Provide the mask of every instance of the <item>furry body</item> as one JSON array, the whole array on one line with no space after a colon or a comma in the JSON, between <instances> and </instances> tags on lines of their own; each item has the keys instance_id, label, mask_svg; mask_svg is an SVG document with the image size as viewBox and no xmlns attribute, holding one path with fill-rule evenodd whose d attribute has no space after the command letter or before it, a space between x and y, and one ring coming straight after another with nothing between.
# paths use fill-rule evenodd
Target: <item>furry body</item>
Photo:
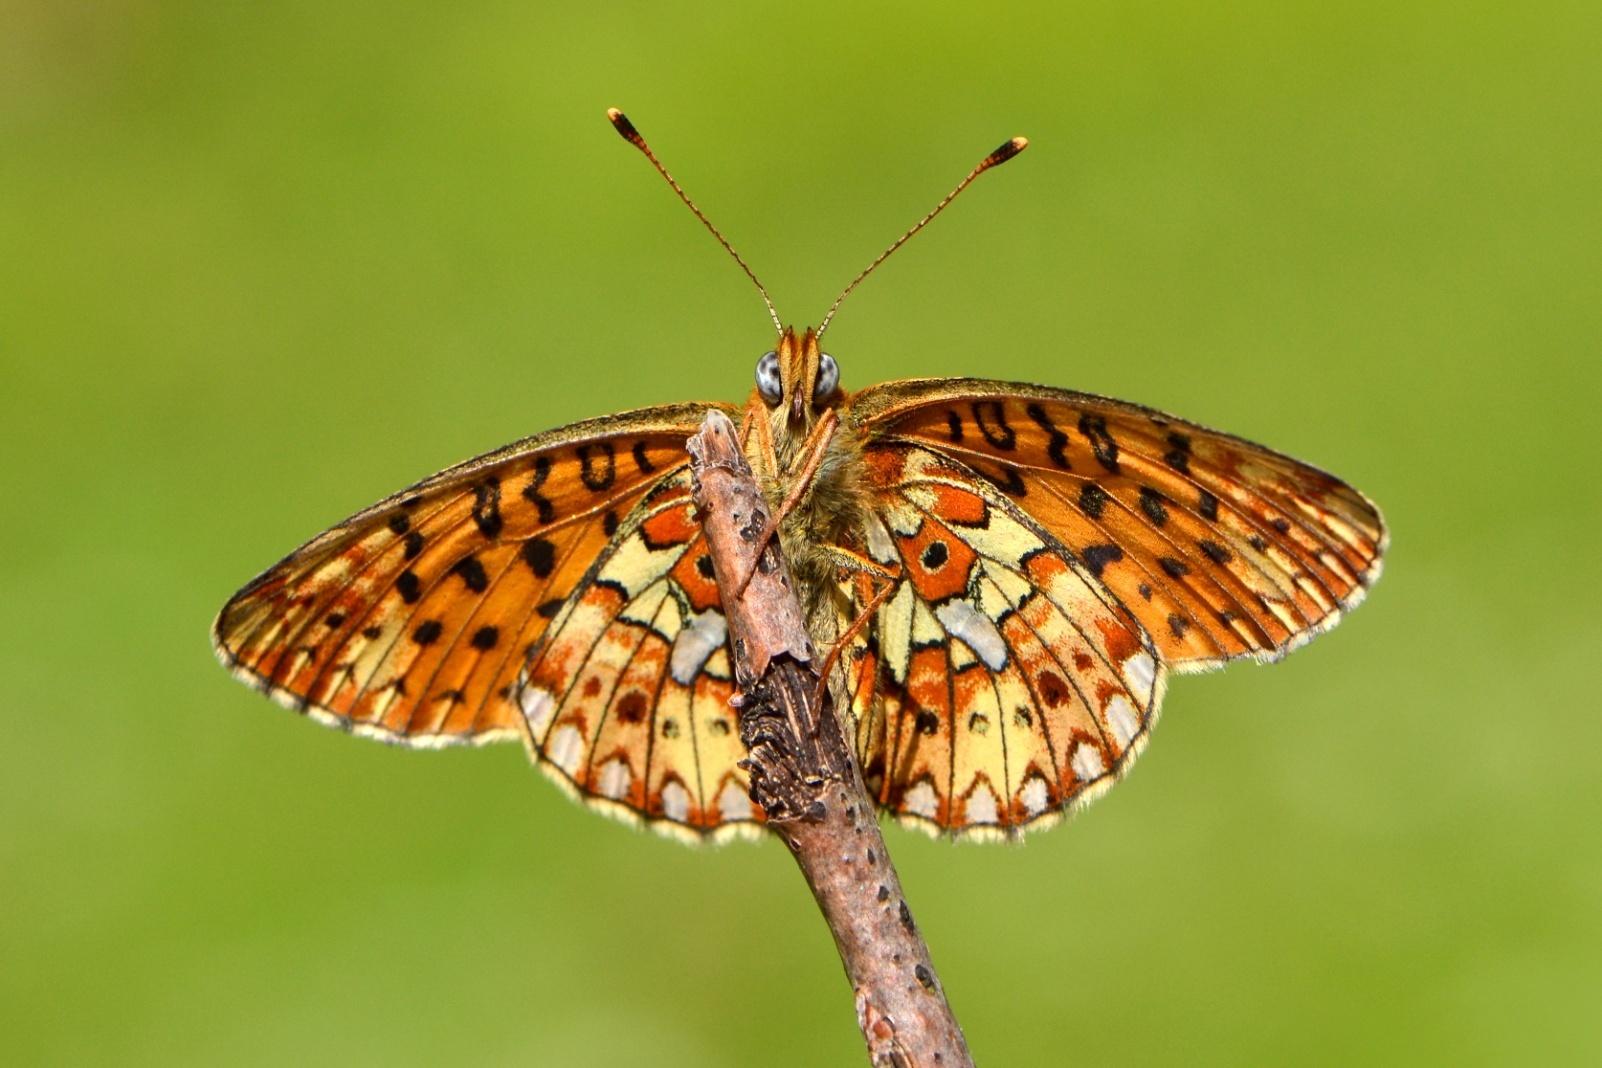
<instances>
[{"instance_id":1,"label":"furry body","mask_svg":"<svg viewBox=\"0 0 1602 1068\"><path fill-rule=\"evenodd\" d=\"M748 401L748 421L757 431L746 436L747 455L777 516L783 503L799 488L800 495L778 524L779 541L798 587L814 642L832 644L847 620L849 601L840 593L837 575L842 563L863 550L863 529L871 506L864 496L867 481L861 441L856 431L845 421L823 429L822 454L809 478L804 472L812 439L826 413L842 409L846 396L838 387L816 398L821 356L815 333L810 329L799 335L788 329L779 337L777 352L783 393L775 404L754 389Z\"/></svg>"}]
</instances>

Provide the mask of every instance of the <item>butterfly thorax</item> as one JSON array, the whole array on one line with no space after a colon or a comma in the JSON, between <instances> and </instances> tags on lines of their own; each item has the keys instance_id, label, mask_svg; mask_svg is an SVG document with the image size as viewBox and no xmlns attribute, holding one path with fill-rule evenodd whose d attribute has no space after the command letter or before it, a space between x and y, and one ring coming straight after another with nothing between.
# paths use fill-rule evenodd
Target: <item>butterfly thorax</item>
<instances>
[{"instance_id":1,"label":"butterfly thorax","mask_svg":"<svg viewBox=\"0 0 1602 1068\"><path fill-rule=\"evenodd\" d=\"M830 546L858 550L867 503L861 498L864 483L862 451L855 435L843 427L831 442L797 506L781 521L780 541L799 588L807 592L808 602L805 606L815 639L832 640L839 611L829 603L829 593L837 588L837 560L826 551ZM788 494L794 486L782 479L774 488Z\"/></svg>"},{"instance_id":2,"label":"butterfly thorax","mask_svg":"<svg viewBox=\"0 0 1602 1068\"><path fill-rule=\"evenodd\" d=\"M776 399L753 390L749 403L754 432L747 437L747 454L775 511L804 482L799 499L780 524L780 540L799 588L809 592L806 609L815 639L829 640L839 615L829 593L837 588L834 560L826 550L830 547L857 548L868 502L862 497L866 482L861 442L847 421L838 422L823 440L821 457L810 474L805 473L812 450L819 446L820 423L830 411L840 413L846 394L823 371L828 361L821 352L815 332L809 328L803 332L785 329L775 348L782 392Z\"/></svg>"}]
</instances>

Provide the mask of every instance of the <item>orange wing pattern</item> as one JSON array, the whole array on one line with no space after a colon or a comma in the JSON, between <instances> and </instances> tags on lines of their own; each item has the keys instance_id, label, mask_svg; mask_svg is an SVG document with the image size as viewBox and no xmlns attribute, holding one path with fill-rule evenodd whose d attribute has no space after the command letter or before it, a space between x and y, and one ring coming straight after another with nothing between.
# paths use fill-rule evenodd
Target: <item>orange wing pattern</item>
<instances>
[{"instance_id":1,"label":"orange wing pattern","mask_svg":"<svg viewBox=\"0 0 1602 1068\"><path fill-rule=\"evenodd\" d=\"M1279 454L1148 409L1089 395L974 379L890 383L855 395L846 414L864 445L867 517L858 547L896 576L894 589L845 659L843 676L865 777L882 806L904 822L970 836L1002 836L1049 820L1109 788L1147 741L1169 669L1204 669L1238 656L1275 657L1334 624L1377 577L1386 534L1375 506L1340 480ZM213 628L216 649L233 671L282 703L344 729L414 746L523 737L537 763L579 799L623 818L698 841L757 829L734 715L726 620L690 498L685 442L710 406L696 403L643 410L554 430L444 471L348 519L268 570L227 603ZM878 581L860 573L845 583L846 604L863 608Z\"/></svg>"},{"instance_id":2,"label":"orange wing pattern","mask_svg":"<svg viewBox=\"0 0 1602 1068\"><path fill-rule=\"evenodd\" d=\"M1072 555L993 487L963 465L916 446L881 443L866 454L875 507L865 538L870 557L901 573L896 591L879 610L870 635L846 656L847 694L857 720L857 746L866 782L882 806L906 823L973 836L996 836L1055 818L1073 802L1086 802L1111 785L1142 747L1158 709L1163 685L1162 664L1145 630ZM871 594L872 579L859 575L854 596L860 606Z\"/></svg>"},{"instance_id":3,"label":"orange wing pattern","mask_svg":"<svg viewBox=\"0 0 1602 1068\"><path fill-rule=\"evenodd\" d=\"M691 496L687 471L657 485L628 519L553 622L540 648L518 676L513 691L525 719L530 749L560 785L606 812L693 840L757 830L761 817L749 800L747 774L736 765L745 756L730 699L734 692L722 603Z\"/></svg>"},{"instance_id":4,"label":"orange wing pattern","mask_svg":"<svg viewBox=\"0 0 1602 1068\"><path fill-rule=\"evenodd\" d=\"M527 657L629 513L652 487L671 479L688 463L684 445L709 406L690 404L648 409L580 423L531 438L446 470L365 510L319 536L250 583L227 603L213 627L217 653L236 674L284 704L327 724L411 746L485 742L524 733L512 690Z\"/></svg>"},{"instance_id":5,"label":"orange wing pattern","mask_svg":"<svg viewBox=\"0 0 1602 1068\"><path fill-rule=\"evenodd\" d=\"M956 379L895 382L864 390L852 399L851 418L869 442L916 444L961 461L990 481L1072 553L1152 633L1161 661L1178 670L1201 670L1240 656L1273 659L1333 625L1378 576L1386 535L1379 511L1363 495L1331 475L1254 444L1145 408L1086 394L1021 384Z\"/></svg>"}]
</instances>

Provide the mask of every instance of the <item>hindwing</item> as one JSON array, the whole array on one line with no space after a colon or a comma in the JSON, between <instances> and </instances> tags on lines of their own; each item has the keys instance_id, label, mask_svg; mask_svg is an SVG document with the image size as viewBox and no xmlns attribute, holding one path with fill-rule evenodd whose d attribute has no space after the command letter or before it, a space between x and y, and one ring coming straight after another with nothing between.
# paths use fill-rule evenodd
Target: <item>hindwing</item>
<instances>
[{"instance_id":1,"label":"hindwing","mask_svg":"<svg viewBox=\"0 0 1602 1068\"><path fill-rule=\"evenodd\" d=\"M587 803L628 820L688 838L719 837L758 829L761 817L749 800L747 775L738 765L744 753L731 700L734 690L722 602L692 500L687 471L659 483L627 519L556 619L513 686L532 754L557 781Z\"/></svg>"},{"instance_id":2,"label":"hindwing","mask_svg":"<svg viewBox=\"0 0 1602 1068\"><path fill-rule=\"evenodd\" d=\"M919 446L881 443L866 452L872 508L864 538L871 558L898 574L895 590L878 610L866 637L845 655L847 700L856 718L857 747L865 780L881 806L906 823L972 836L1001 835L1057 816L1067 805L1087 801L1112 784L1142 747L1159 708L1163 670L1150 636L1077 559L1002 494L964 465ZM852 580L858 606L871 598L874 579L862 574Z\"/></svg>"}]
</instances>

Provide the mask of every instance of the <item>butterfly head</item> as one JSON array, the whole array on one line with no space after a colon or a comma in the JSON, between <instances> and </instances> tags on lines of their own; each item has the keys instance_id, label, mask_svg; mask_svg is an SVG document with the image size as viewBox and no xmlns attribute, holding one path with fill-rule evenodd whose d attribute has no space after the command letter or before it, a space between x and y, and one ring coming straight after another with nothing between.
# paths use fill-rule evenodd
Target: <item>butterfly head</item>
<instances>
[{"instance_id":1,"label":"butterfly head","mask_svg":"<svg viewBox=\"0 0 1602 1068\"><path fill-rule=\"evenodd\" d=\"M785 328L779 337L777 347L759 358L755 372L757 392L768 409L776 416L775 421L791 432L804 434L824 411L839 404L844 396L839 384L839 368L833 357L821 351L816 333L810 328L798 335L793 328Z\"/></svg>"}]
</instances>

